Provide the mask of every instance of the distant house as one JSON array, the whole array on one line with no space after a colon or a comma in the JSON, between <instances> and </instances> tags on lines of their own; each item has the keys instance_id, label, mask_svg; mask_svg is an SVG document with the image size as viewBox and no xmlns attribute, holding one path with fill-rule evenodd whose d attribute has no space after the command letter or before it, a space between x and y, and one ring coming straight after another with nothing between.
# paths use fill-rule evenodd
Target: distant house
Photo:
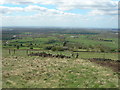
<instances>
[{"instance_id":1,"label":"distant house","mask_svg":"<svg viewBox=\"0 0 120 90\"><path fill-rule=\"evenodd\" d=\"M9 41L6 41L6 44L9 44Z\"/></svg>"},{"instance_id":2,"label":"distant house","mask_svg":"<svg viewBox=\"0 0 120 90\"><path fill-rule=\"evenodd\" d=\"M69 36L72 38L78 38L78 36Z\"/></svg>"},{"instance_id":3,"label":"distant house","mask_svg":"<svg viewBox=\"0 0 120 90\"><path fill-rule=\"evenodd\" d=\"M118 33L114 33L117 34L118 36Z\"/></svg>"},{"instance_id":4,"label":"distant house","mask_svg":"<svg viewBox=\"0 0 120 90\"><path fill-rule=\"evenodd\" d=\"M13 35L14 38L18 36L14 35Z\"/></svg>"}]
</instances>

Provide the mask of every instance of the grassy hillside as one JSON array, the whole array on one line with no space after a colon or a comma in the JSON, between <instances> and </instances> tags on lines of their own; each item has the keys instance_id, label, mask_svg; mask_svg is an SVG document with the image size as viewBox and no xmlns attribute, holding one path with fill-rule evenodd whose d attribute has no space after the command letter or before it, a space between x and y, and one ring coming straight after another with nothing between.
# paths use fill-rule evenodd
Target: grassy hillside
<instances>
[{"instance_id":1,"label":"grassy hillside","mask_svg":"<svg viewBox=\"0 0 120 90\"><path fill-rule=\"evenodd\" d=\"M33 57L25 57L13 56L9 56L7 57L3 57L3 67L2 65L3 71L3 88L114 88L118 87L118 78L117 73L112 71L111 69L99 66L86 60L80 59L63 59L51 58Z\"/></svg>"},{"instance_id":2,"label":"grassy hillside","mask_svg":"<svg viewBox=\"0 0 120 90\"><path fill-rule=\"evenodd\" d=\"M2 44L2 56L3 88L117 88L118 86L118 73L119 75L118 68L118 58L120 50L118 47L118 35L116 31L98 30L81 29L69 28L61 29L63 28L13 28L13 30L9 30L9 28L3 28L2 37L3 37ZM40 55L40 53L41 52L44 54Z\"/></svg>"}]
</instances>

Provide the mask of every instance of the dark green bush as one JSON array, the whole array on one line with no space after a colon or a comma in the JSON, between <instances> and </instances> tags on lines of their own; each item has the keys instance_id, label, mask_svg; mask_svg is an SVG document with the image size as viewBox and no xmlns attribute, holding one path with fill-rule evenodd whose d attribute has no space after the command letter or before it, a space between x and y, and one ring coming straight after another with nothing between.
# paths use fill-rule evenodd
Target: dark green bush
<instances>
[{"instance_id":1,"label":"dark green bush","mask_svg":"<svg viewBox=\"0 0 120 90\"><path fill-rule=\"evenodd\" d=\"M46 44L52 44L58 42L57 40L50 40L45 43Z\"/></svg>"},{"instance_id":2,"label":"dark green bush","mask_svg":"<svg viewBox=\"0 0 120 90\"><path fill-rule=\"evenodd\" d=\"M33 47L30 47L30 49L33 49Z\"/></svg>"},{"instance_id":3,"label":"dark green bush","mask_svg":"<svg viewBox=\"0 0 120 90\"><path fill-rule=\"evenodd\" d=\"M62 47L54 47L50 50L55 51L63 51L66 50Z\"/></svg>"},{"instance_id":4,"label":"dark green bush","mask_svg":"<svg viewBox=\"0 0 120 90\"><path fill-rule=\"evenodd\" d=\"M18 44L16 48L19 49L20 47L19 48Z\"/></svg>"},{"instance_id":5,"label":"dark green bush","mask_svg":"<svg viewBox=\"0 0 120 90\"><path fill-rule=\"evenodd\" d=\"M47 46L43 49L47 50L51 50L53 47L54 46Z\"/></svg>"}]
</instances>

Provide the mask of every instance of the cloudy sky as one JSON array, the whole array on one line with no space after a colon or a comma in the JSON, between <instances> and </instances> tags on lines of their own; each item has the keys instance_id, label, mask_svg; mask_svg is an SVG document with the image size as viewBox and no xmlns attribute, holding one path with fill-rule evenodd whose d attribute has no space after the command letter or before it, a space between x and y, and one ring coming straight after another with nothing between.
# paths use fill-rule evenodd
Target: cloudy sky
<instances>
[{"instance_id":1,"label":"cloudy sky","mask_svg":"<svg viewBox=\"0 0 120 90\"><path fill-rule=\"evenodd\" d=\"M51 27L73 27L98 28L117 28L118 26L118 1L120 0L0 0L0 14L2 18L2 26L33 26L46 27L44 26Z\"/></svg>"}]
</instances>

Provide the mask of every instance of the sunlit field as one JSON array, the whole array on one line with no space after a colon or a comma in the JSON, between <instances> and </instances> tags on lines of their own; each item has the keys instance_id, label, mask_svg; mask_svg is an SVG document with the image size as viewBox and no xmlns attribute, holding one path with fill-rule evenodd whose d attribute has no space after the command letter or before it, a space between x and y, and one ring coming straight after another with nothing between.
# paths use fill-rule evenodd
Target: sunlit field
<instances>
[{"instance_id":1,"label":"sunlit field","mask_svg":"<svg viewBox=\"0 0 120 90\"><path fill-rule=\"evenodd\" d=\"M2 50L2 82L3 88L117 88L119 87L118 82L119 69L118 67L120 62L118 57L120 53L118 46L118 36L117 36L115 31L95 31L73 30L66 29L64 30L59 29L57 30L53 30L45 32L46 31L33 30L25 29L27 30L11 31L4 31L3 33Z\"/></svg>"}]
</instances>

